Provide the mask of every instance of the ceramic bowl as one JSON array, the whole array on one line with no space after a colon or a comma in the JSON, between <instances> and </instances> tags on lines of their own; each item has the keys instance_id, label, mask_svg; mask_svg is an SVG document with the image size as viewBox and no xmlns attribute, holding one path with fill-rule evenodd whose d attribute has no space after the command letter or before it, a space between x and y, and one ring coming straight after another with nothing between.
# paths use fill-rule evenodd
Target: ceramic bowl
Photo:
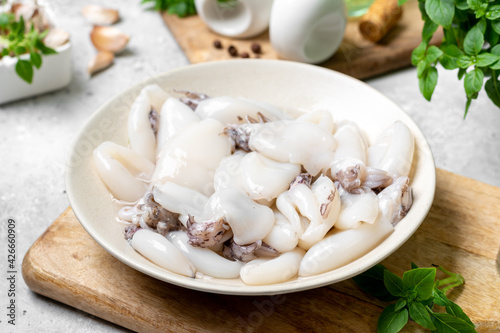
<instances>
[{"instance_id":1,"label":"ceramic bowl","mask_svg":"<svg viewBox=\"0 0 500 333\"><path fill-rule=\"evenodd\" d=\"M398 106L381 94L364 83L348 76L327 69L305 64L276 60L239 59L194 65L164 73L134 86L113 98L94 113L77 137L68 161L66 179L68 196L73 210L83 227L107 251L122 262L148 275L170 283L192 289L216 293L242 295L268 295L286 293L315 288L348 279L374 266L399 248L417 230L431 207L435 189L435 165L428 143L414 121ZM346 119L354 121L365 131L370 142L374 141L380 132L397 120L403 121L414 134L416 144L412 170L410 175L414 193L414 204L407 216L397 224L393 233L374 249L360 258L342 267L316 276L296 278L286 282L272 285L252 286L244 285L239 279L189 278L168 271L152 263L135 251L125 240L123 234L124 225L115 221L117 208L113 203L109 192L99 177L93 164L92 151L103 141L112 141L127 146L127 120L130 107L142 88L149 84L157 84L172 95L175 90L187 90L206 93L210 96L226 95L249 98L267 102L288 109L316 110L321 109L331 110L337 122Z\"/></svg>"}]
</instances>

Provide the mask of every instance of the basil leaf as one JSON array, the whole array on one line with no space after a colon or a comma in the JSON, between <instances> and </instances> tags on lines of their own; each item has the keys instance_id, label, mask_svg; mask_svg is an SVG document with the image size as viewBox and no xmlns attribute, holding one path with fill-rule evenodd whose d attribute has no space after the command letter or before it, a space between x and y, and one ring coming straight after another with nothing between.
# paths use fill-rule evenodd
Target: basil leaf
<instances>
[{"instance_id":1,"label":"basil leaf","mask_svg":"<svg viewBox=\"0 0 500 333\"><path fill-rule=\"evenodd\" d=\"M472 100L472 98L471 97L467 97L466 106L465 105L464 119L465 119L468 113L468 111L470 107Z\"/></svg>"},{"instance_id":2,"label":"basil leaf","mask_svg":"<svg viewBox=\"0 0 500 333\"><path fill-rule=\"evenodd\" d=\"M470 57L466 55L460 55L462 56L458 57L457 62L458 67L465 69L473 65L474 63L471 57Z\"/></svg>"},{"instance_id":3,"label":"basil leaf","mask_svg":"<svg viewBox=\"0 0 500 333\"><path fill-rule=\"evenodd\" d=\"M440 290L436 288L434 288L433 292L434 302L438 305L442 306L446 306L450 304L449 302L450 302L449 300L444 293Z\"/></svg>"},{"instance_id":4,"label":"basil leaf","mask_svg":"<svg viewBox=\"0 0 500 333\"><path fill-rule=\"evenodd\" d=\"M469 8L469 4L468 6L467 0L456 0L456 2L455 4L458 9L463 10L468 10Z\"/></svg>"},{"instance_id":5,"label":"basil leaf","mask_svg":"<svg viewBox=\"0 0 500 333\"><path fill-rule=\"evenodd\" d=\"M455 5L453 0L425 0L425 8L426 12L433 21L438 24L444 27L449 27L453 21L453 17L455 13Z\"/></svg>"},{"instance_id":6,"label":"basil leaf","mask_svg":"<svg viewBox=\"0 0 500 333\"><path fill-rule=\"evenodd\" d=\"M414 269L419 267L416 265L417 264L412 261L411 264L411 269Z\"/></svg>"},{"instance_id":7,"label":"basil leaf","mask_svg":"<svg viewBox=\"0 0 500 333\"><path fill-rule=\"evenodd\" d=\"M486 52L487 53L482 53L477 56L476 59L476 65L480 67L484 67L492 64L499 60L500 58L499 56L491 54Z\"/></svg>"},{"instance_id":8,"label":"basil leaf","mask_svg":"<svg viewBox=\"0 0 500 333\"><path fill-rule=\"evenodd\" d=\"M425 7L425 1L419 1L418 5L420 10L421 14L422 21L426 21L431 19L430 18L427 13Z\"/></svg>"},{"instance_id":9,"label":"basil leaf","mask_svg":"<svg viewBox=\"0 0 500 333\"><path fill-rule=\"evenodd\" d=\"M434 325L438 332L446 332L467 333L471 333L476 332L473 326L472 326L466 322L459 318L454 317L447 313L430 313L431 318Z\"/></svg>"},{"instance_id":10,"label":"basil leaf","mask_svg":"<svg viewBox=\"0 0 500 333\"><path fill-rule=\"evenodd\" d=\"M437 70L435 67L430 67L419 79L419 88L424 98L430 101L437 82L438 75Z\"/></svg>"},{"instance_id":11,"label":"basil leaf","mask_svg":"<svg viewBox=\"0 0 500 333\"><path fill-rule=\"evenodd\" d=\"M395 296L391 295L384 285L384 271L387 270L382 264L378 264L363 273L362 273L352 278L355 283L359 286L361 290L375 297L380 300L385 301L392 301L397 299Z\"/></svg>"},{"instance_id":12,"label":"basil leaf","mask_svg":"<svg viewBox=\"0 0 500 333\"><path fill-rule=\"evenodd\" d=\"M466 68L459 68L459 70L457 76L460 81L464 76L466 73Z\"/></svg>"},{"instance_id":13,"label":"basil leaf","mask_svg":"<svg viewBox=\"0 0 500 333\"><path fill-rule=\"evenodd\" d=\"M469 72L465 75L464 84L465 91L468 97L472 96L481 90L483 83L484 78L484 74L482 70L478 68L475 68L475 69Z\"/></svg>"},{"instance_id":14,"label":"basil leaf","mask_svg":"<svg viewBox=\"0 0 500 333\"><path fill-rule=\"evenodd\" d=\"M439 25L434 22L431 20L426 20L424 23L423 29L422 32L422 41L428 43L437 29Z\"/></svg>"},{"instance_id":15,"label":"basil leaf","mask_svg":"<svg viewBox=\"0 0 500 333\"><path fill-rule=\"evenodd\" d=\"M42 63L42 59L39 53L35 52L31 52L30 55L30 59L32 64L38 69L40 68Z\"/></svg>"},{"instance_id":16,"label":"basil leaf","mask_svg":"<svg viewBox=\"0 0 500 333\"><path fill-rule=\"evenodd\" d=\"M406 295L406 291L403 285L403 283L402 279L393 273L388 270L384 270L384 284L387 289L392 295L400 297L404 297Z\"/></svg>"},{"instance_id":17,"label":"basil leaf","mask_svg":"<svg viewBox=\"0 0 500 333\"><path fill-rule=\"evenodd\" d=\"M0 28L4 28L7 27L11 20L11 15L10 15L7 13L0 13Z\"/></svg>"},{"instance_id":18,"label":"basil leaf","mask_svg":"<svg viewBox=\"0 0 500 333\"><path fill-rule=\"evenodd\" d=\"M377 324L377 333L393 333L398 332L407 324L408 320L408 311L406 308L399 311L395 311L395 305L391 304L384 309L379 318Z\"/></svg>"},{"instance_id":19,"label":"basil leaf","mask_svg":"<svg viewBox=\"0 0 500 333\"><path fill-rule=\"evenodd\" d=\"M485 15L488 6L488 2L486 0L486 2L479 0L467 0L467 2L471 10L472 9L474 12L475 10L476 18L479 18Z\"/></svg>"},{"instance_id":20,"label":"basil leaf","mask_svg":"<svg viewBox=\"0 0 500 333\"><path fill-rule=\"evenodd\" d=\"M470 319L461 308L460 306L450 300L449 299L449 304L446 308L446 312L454 316L463 320L468 323L474 327L475 326Z\"/></svg>"},{"instance_id":21,"label":"basil leaf","mask_svg":"<svg viewBox=\"0 0 500 333\"><path fill-rule=\"evenodd\" d=\"M494 104L500 108L500 81L495 77L491 77L490 79L486 81L485 85L485 89L488 96L492 101Z\"/></svg>"},{"instance_id":22,"label":"basil leaf","mask_svg":"<svg viewBox=\"0 0 500 333\"><path fill-rule=\"evenodd\" d=\"M409 0L398 0L398 6L401 6Z\"/></svg>"},{"instance_id":23,"label":"basil leaf","mask_svg":"<svg viewBox=\"0 0 500 333\"><path fill-rule=\"evenodd\" d=\"M483 17L478 21L476 25L483 35L484 35L486 30L487 24L487 22L485 18Z\"/></svg>"},{"instance_id":24,"label":"basil leaf","mask_svg":"<svg viewBox=\"0 0 500 333\"><path fill-rule=\"evenodd\" d=\"M492 54L500 56L500 44L495 46L491 49L491 52Z\"/></svg>"},{"instance_id":25,"label":"basil leaf","mask_svg":"<svg viewBox=\"0 0 500 333\"><path fill-rule=\"evenodd\" d=\"M477 55L481 50L484 44L484 36L479 27L476 25L466 34L463 45L465 53L469 55Z\"/></svg>"},{"instance_id":26,"label":"basil leaf","mask_svg":"<svg viewBox=\"0 0 500 333\"><path fill-rule=\"evenodd\" d=\"M415 66L417 66L419 62L423 59L424 59L426 50L427 48L427 43L423 42L422 41L412 52L411 59L411 63Z\"/></svg>"},{"instance_id":27,"label":"basil leaf","mask_svg":"<svg viewBox=\"0 0 500 333\"><path fill-rule=\"evenodd\" d=\"M496 33L499 34L500 34L500 20L496 20L491 22L491 26Z\"/></svg>"},{"instance_id":28,"label":"basil leaf","mask_svg":"<svg viewBox=\"0 0 500 333\"><path fill-rule=\"evenodd\" d=\"M443 67L450 70L458 67L457 61L459 57L463 55L463 53L458 47L458 46L452 44L450 45L442 45L440 49L444 52L443 53L442 57L440 58L440 62Z\"/></svg>"},{"instance_id":29,"label":"basil leaf","mask_svg":"<svg viewBox=\"0 0 500 333\"><path fill-rule=\"evenodd\" d=\"M426 58L426 60L428 64L432 64L433 63L439 59L443 53L444 52L437 47L433 45L427 49Z\"/></svg>"},{"instance_id":30,"label":"basil leaf","mask_svg":"<svg viewBox=\"0 0 500 333\"><path fill-rule=\"evenodd\" d=\"M25 81L31 84L32 83L33 75L33 70L32 65L29 61L25 60L18 59L18 60L15 67L16 73Z\"/></svg>"},{"instance_id":31,"label":"basil leaf","mask_svg":"<svg viewBox=\"0 0 500 333\"><path fill-rule=\"evenodd\" d=\"M486 13L485 17L490 20L495 20L499 18L500 18L500 5L494 5L490 7L489 7Z\"/></svg>"},{"instance_id":32,"label":"basil leaf","mask_svg":"<svg viewBox=\"0 0 500 333\"><path fill-rule=\"evenodd\" d=\"M500 38L498 33L495 32L491 27L491 21L488 21L488 27L485 34L485 38L487 42L491 45L497 45L498 42Z\"/></svg>"},{"instance_id":33,"label":"basil leaf","mask_svg":"<svg viewBox=\"0 0 500 333\"><path fill-rule=\"evenodd\" d=\"M427 70L430 67L427 61L423 60L422 60L418 63L417 68L417 77L419 78L423 77L422 76Z\"/></svg>"},{"instance_id":34,"label":"basil leaf","mask_svg":"<svg viewBox=\"0 0 500 333\"><path fill-rule=\"evenodd\" d=\"M433 290L434 286L434 282L436 275L436 268L418 268L407 271L403 274L403 284L406 289L411 289L416 291L418 296L420 300L425 300L429 299L432 295Z\"/></svg>"},{"instance_id":35,"label":"basil leaf","mask_svg":"<svg viewBox=\"0 0 500 333\"><path fill-rule=\"evenodd\" d=\"M496 70L500 70L500 61L497 61L497 62L491 65L490 65L489 69Z\"/></svg>"},{"instance_id":36,"label":"basil leaf","mask_svg":"<svg viewBox=\"0 0 500 333\"><path fill-rule=\"evenodd\" d=\"M432 330L436 329L432 322L431 318L425 306L418 302L413 302L409 307L409 314L411 319L412 319L418 324L428 329Z\"/></svg>"},{"instance_id":37,"label":"basil leaf","mask_svg":"<svg viewBox=\"0 0 500 333\"><path fill-rule=\"evenodd\" d=\"M398 311L400 310L406 306L407 302L405 298L400 298L395 304L395 309L393 310Z\"/></svg>"}]
</instances>

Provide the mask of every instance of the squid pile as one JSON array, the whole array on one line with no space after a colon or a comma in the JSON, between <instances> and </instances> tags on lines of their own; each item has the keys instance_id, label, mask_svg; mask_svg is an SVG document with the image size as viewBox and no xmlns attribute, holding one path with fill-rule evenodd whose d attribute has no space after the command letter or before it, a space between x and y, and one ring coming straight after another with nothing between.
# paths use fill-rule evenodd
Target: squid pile
<instances>
[{"instance_id":1,"label":"squid pile","mask_svg":"<svg viewBox=\"0 0 500 333\"><path fill-rule=\"evenodd\" d=\"M413 200L409 177L414 153L414 140L412 132L403 122L397 121L383 131L373 143L369 142L363 130L353 121L335 122L331 111L304 112L296 118L277 107L260 101L226 96L212 97L203 94L181 91L169 94L157 85L149 85L142 90L131 107L128 119L129 146L125 147L112 142L104 142L94 150L93 158L96 171L116 202L120 203L117 220L126 224L124 231L125 238L136 251L155 264L172 272L192 278L240 279L246 285L266 285L321 274L343 266L363 256L384 241L410 210Z\"/></svg>"}]
</instances>

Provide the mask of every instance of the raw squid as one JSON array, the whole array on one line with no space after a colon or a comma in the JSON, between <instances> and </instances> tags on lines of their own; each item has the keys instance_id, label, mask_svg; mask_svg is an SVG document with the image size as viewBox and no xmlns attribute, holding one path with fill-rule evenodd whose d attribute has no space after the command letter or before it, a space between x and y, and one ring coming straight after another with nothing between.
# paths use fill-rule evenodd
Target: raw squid
<instances>
[{"instance_id":1,"label":"raw squid","mask_svg":"<svg viewBox=\"0 0 500 333\"><path fill-rule=\"evenodd\" d=\"M251 261L241 268L240 277L245 284L252 285L274 284L287 281L296 276L299 270L299 266L301 261L304 256L305 251L299 248L295 248L294 250L282 254L278 257L270 260L264 259L256 259Z\"/></svg>"},{"instance_id":2,"label":"raw squid","mask_svg":"<svg viewBox=\"0 0 500 333\"><path fill-rule=\"evenodd\" d=\"M139 200L143 196L147 189L147 183L151 177L155 166L147 159L135 152L129 149L112 142L104 142L94 150L93 157L96 168L101 178L116 199L132 202Z\"/></svg>"},{"instance_id":3,"label":"raw squid","mask_svg":"<svg viewBox=\"0 0 500 333\"><path fill-rule=\"evenodd\" d=\"M412 132L401 122L397 122L383 132L371 147L362 131L354 122L344 121L337 125L330 110L322 110L296 115L296 119L272 105L247 99L230 97L210 97L200 93L181 91L185 96L180 99L168 96L159 86L151 85L143 89L131 107L128 123L130 149L107 141L94 150L94 160L98 173L114 197L129 203L118 212L118 218L127 223L124 234L134 249L152 262L168 270L189 277L207 276L224 279L240 278L245 284L254 285L281 283L298 276L306 277L326 272L350 263L375 248L394 230L393 226L406 216L412 204L412 191L408 176L412 164L414 145Z\"/></svg>"},{"instance_id":4,"label":"raw squid","mask_svg":"<svg viewBox=\"0 0 500 333\"><path fill-rule=\"evenodd\" d=\"M413 135L407 126L402 121L396 121L393 125L388 128L381 134L373 145L368 149L368 166L386 171L399 176L407 176L409 175L412 163L414 151L414 140Z\"/></svg>"},{"instance_id":5,"label":"raw squid","mask_svg":"<svg viewBox=\"0 0 500 333\"><path fill-rule=\"evenodd\" d=\"M130 146L132 150L140 154L153 163L156 161L156 131L157 117L164 103L168 96L158 85L149 85L144 88L131 106L128 122L128 133L130 142Z\"/></svg>"},{"instance_id":6,"label":"raw squid","mask_svg":"<svg viewBox=\"0 0 500 333\"><path fill-rule=\"evenodd\" d=\"M153 183L163 183L169 181L188 187L208 196L214 192L213 185L213 176L215 171L223 158L231 154L231 144L229 139L225 136L221 134L224 128L223 124L216 120L212 119L205 119L201 121L192 123L186 126L169 140L160 153L158 162L152 178Z\"/></svg>"},{"instance_id":7,"label":"raw squid","mask_svg":"<svg viewBox=\"0 0 500 333\"><path fill-rule=\"evenodd\" d=\"M190 277L195 277L195 269L191 263L168 239L161 235L150 230L141 229L135 232L131 240L131 244L134 249L148 259L159 266L176 273Z\"/></svg>"}]
</instances>

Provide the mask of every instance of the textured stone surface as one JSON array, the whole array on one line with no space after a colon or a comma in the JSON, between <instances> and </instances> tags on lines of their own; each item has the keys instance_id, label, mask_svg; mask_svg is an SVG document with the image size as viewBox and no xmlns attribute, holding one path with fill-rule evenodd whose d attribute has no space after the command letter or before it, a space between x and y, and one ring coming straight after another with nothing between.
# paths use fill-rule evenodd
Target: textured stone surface
<instances>
[{"instance_id":1,"label":"textured stone surface","mask_svg":"<svg viewBox=\"0 0 500 333\"><path fill-rule=\"evenodd\" d=\"M187 61L157 13L141 8L138 0L114 1L100 1L100 3L120 9L122 20L116 26L131 35L131 41L126 50L116 58L115 63L111 68L90 79L86 73L86 65L95 52L89 40L90 25L80 14L81 7L90 1L53 0L48 2L56 14L59 25L71 33L73 46L74 77L70 86L58 92L0 106L0 146L1 156L0 173L0 259L0 305L7 305L7 282L4 277L7 271L6 226L8 217L15 219L17 236L17 319L15 327L8 325L5 310L0 312L0 332L120 332L126 330L67 306L32 293L23 282L20 272L21 260L30 246L68 205L64 181L64 167L73 139L84 123L95 110L113 96L134 84L156 74L187 65ZM500 125L500 111L481 93L478 101L474 101L467 119L463 120L465 100L462 83L457 81L456 73L442 70L432 103L425 101L419 92L415 69L411 68L368 80L367 83L393 100L412 116L429 140L438 167L500 187L500 137L497 132Z\"/></svg>"}]
</instances>

